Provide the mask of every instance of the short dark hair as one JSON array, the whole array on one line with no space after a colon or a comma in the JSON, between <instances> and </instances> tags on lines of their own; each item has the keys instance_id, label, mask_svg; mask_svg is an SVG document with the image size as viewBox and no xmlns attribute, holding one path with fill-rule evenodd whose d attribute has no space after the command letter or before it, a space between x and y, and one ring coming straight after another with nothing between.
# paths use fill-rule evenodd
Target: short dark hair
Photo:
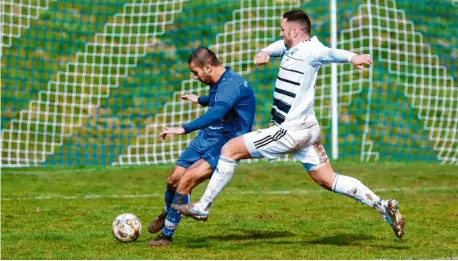
<instances>
[{"instance_id":1,"label":"short dark hair","mask_svg":"<svg viewBox=\"0 0 458 261\"><path fill-rule=\"evenodd\" d=\"M310 20L308 16L304 11L300 10L293 10L286 12L283 14L283 18L284 18L289 22L296 22L300 24L301 25L301 29L305 31L309 34L311 33L311 24Z\"/></svg>"},{"instance_id":2,"label":"short dark hair","mask_svg":"<svg viewBox=\"0 0 458 261\"><path fill-rule=\"evenodd\" d=\"M189 58L188 63L188 64L195 63L193 64L199 67L203 67L206 64L210 64L214 66L219 65L220 63L217 58L214 52L209 49L205 47L200 47L193 51Z\"/></svg>"}]
</instances>

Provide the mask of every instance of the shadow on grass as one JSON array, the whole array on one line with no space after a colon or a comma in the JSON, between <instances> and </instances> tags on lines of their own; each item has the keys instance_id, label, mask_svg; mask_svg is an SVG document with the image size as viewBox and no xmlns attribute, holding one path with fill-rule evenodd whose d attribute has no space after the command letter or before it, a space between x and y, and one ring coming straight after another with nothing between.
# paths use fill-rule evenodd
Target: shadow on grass
<instances>
[{"instance_id":1,"label":"shadow on grass","mask_svg":"<svg viewBox=\"0 0 458 261\"><path fill-rule=\"evenodd\" d=\"M390 240L386 245L379 242L380 238L375 237L371 235L359 234L340 234L318 238L311 240L303 240L296 238L291 238L297 235L289 231L270 231L256 230L238 229L234 230L228 231L226 235L203 236L198 238L193 238L192 242L187 242L185 247L192 248L201 248L210 247L215 244L210 241L215 240L229 243L232 241L236 245L227 246L224 248L237 249L252 245L256 245L260 242L275 245L280 245L285 244L289 245L293 244L306 245L322 245L345 246L360 246L388 250L403 250L410 249L410 247L405 245L405 241L400 240L398 245L392 245ZM255 241L264 239L271 239L273 240L259 241ZM248 240L244 242L236 242L239 241L243 241Z\"/></svg>"},{"instance_id":2,"label":"shadow on grass","mask_svg":"<svg viewBox=\"0 0 458 261\"><path fill-rule=\"evenodd\" d=\"M373 240L377 239L374 236L361 234L338 234L336 235L323 237L312 240L305 241L309 244L336 245L340 246L341 245L361 245L363 240L364 241Z\"/></svg>"},{"instance_id":3,"label":"shadow on grass","mask_svg":"<svg viewBox=\"0 0 458 261\"><path fill-rule=\"evenodd\" d=\"M220 235L201 237L196 240L215 240L226 241L231 240L235 241L240 240L267 239L272 238L282 238L295 236L295 234L289 231L268 231L258 230L238 229L236 230L234 229L226 235Z\"/></svg>"},{"instance_id":4,"label":"shadow on grass","mask_svg":"<svg viewBox=\"0 0 458 261\"><path fill-rule=\"evenodd\" d=\"M409 247L401 245L400 246L382 245L376 245L370 244L370 241L379 241L376 237L370 235L358 234L338 234L338 235L323 237L311 240L305 242L312 245L324 245L347 246L363 246L375 247L385 249L399 249L397 250L405 249L409 249ZM401 243L404 241L400 241Z\"/></svg>"}]
</instances>

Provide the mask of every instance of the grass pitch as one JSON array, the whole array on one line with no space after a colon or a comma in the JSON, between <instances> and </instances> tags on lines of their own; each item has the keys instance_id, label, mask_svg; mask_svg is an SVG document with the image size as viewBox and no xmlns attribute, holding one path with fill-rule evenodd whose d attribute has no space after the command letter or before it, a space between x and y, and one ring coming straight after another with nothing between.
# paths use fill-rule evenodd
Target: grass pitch
<instances>
[{"instance_id":1,"label":"grass pitch","mask_svg":"<svg viewBox=\"0 0 458 261\"><path fill-rule=\"evenodd\" d=\"M374 210L345 197L322 189L316 185L298 163L280 163L270 164L266 162L239 166L231 182L214 203L207 223L198 223L191 219L183 219L175 235L172 247L152 249L146 243L155 236L147 232L148 223L162 210L165 180L172 166L48 168L2 169L1 232L1 259L443 259L458 258L458 172L456 166L414 163L361 163L335 162L334 167L340 173L358 178L383 198L395 197L399 202L406 221L406 236L401 240L396 238L387 223L381 221L378 214ZM136 241L131 243L118 243L111 234L111 223L116 216L125 212L131 212L138 216L143 224L142 236ZM193 201L200 197L207 182L198 187L193 194Z\"/></svg>"}]
</instances>

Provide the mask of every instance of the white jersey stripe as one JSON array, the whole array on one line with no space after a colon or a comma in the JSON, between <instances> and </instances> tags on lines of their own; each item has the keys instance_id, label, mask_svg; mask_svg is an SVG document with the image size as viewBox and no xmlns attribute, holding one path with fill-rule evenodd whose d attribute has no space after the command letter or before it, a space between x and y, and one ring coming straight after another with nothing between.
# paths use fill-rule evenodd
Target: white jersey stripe
<instances>
[{"instance_id":1,"label":"white jersey stripe","mask_svg":"<svg viewBox=\"0 0 458 261\"><path fill-rule=\"evenodd\" d=\"M285 68L281 66L280 67L280 68L287 71L292 72L303 75L304 73L305 72L289 69ZM281 70L280 71L281 73Z\"/></svg>"},{"instance_id":2,"label":"white jersey stripe","mask_svg":"<svg viewBox=\"0 0 458 261\"><path fill-rule=\"evenodd\" d=\"M274 92L274 94L273 98L279 100L281 100L282 103L291 107L291 104L294 102L295 98L296 97L290 97L286 95L276 92Z\"/></svg>"},{"instance_id":3,"label":"white jersey stripe","mask_svg":"<svg viewBox=\"0 0 458 261\"><path fill-rule=\"evenodd\" d=\"M282 83L294 82L299 84L294 84L292 85L300 86L300 83L303 77L303 74L295 73L297 72L292 72L282 69L281 68L278 74L278 77L282 79L284 79L287 81L282 81Z\"/></svg>"},{"instance_id":4,"label":"white jersey stripe","mask_svg":"<svg viewBox=\"0 0 458 261\"><path fill-rule=\"evenodd\" d=\"M295 98L296 94L294 92L290 92L286 90L282 89L281 89L278 87L277 86L274 90L274 93L275 91L274 96L275 94L276 93L285 95L290 97Z\"/></svg>"},{"instance_id":5,"label":"white jersey stripe","mask_svg":"<svg viewBox=\"0 0 458 261\"><path fill-rule=\"evenodd\" d=\"M283 78L279 76L277 76L277 79L283 82L288 83L294 85L300 86L300 82L293 81L285 78Z\"/></svg>"}]
</instances>

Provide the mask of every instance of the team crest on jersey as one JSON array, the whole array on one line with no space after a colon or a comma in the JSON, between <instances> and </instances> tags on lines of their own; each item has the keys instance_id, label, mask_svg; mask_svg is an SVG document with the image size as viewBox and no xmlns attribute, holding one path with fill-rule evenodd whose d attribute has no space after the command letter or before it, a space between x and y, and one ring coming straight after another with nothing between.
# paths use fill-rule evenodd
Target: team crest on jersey
<instances>
[{"instance_id":1,"label":"team crest on jersey","mask_svg":"<svg viewBox=\"0 0 458 261\"><path fill-rule=\"evenodd\" d=\"M296 52L297 52L298 49L294 48L296 49L290 49L285 52L285 54L292 55Z\"/></svg>"},{"instance_id":2,"label":"team crest on jersey","mask_svg":"<svg viewBox=\"0 0 458 261\"><path fill-rule=\"evenodd\" d=\"M281 62L281 66L283 67L290 68L294 67L296 64L301 62L302 61L297 59L291 58L288 57L290 56L284 56Z\"/></svg>"}]
</instances>

